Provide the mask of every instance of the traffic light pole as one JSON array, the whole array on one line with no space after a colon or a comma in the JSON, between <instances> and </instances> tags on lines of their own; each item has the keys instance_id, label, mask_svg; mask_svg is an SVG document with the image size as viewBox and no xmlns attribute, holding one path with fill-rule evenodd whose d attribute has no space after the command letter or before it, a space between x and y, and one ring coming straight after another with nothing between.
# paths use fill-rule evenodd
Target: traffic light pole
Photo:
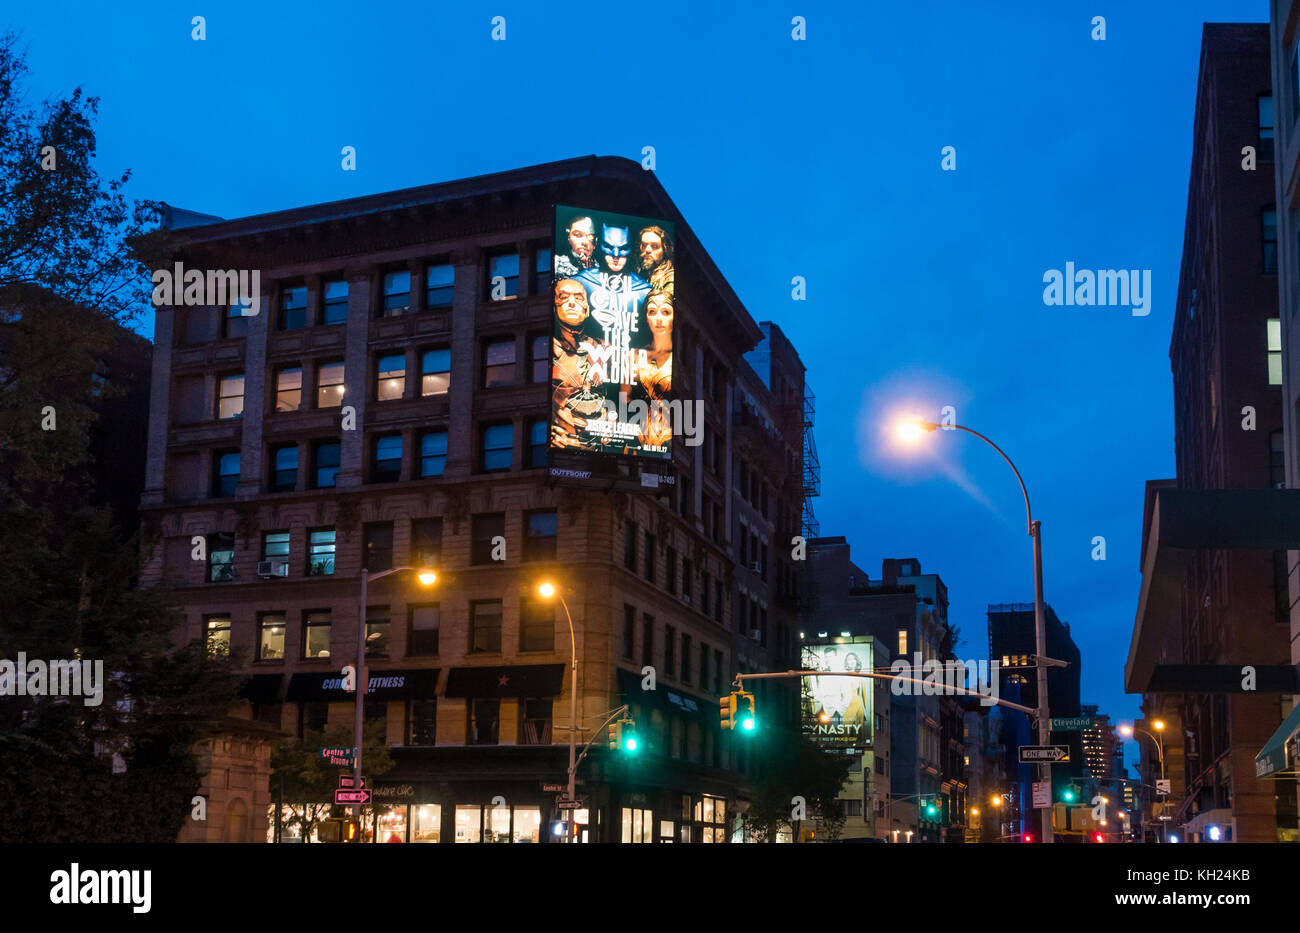
<instances>
[{"instance_id":1,"label":"traffic light pole","mask_svg":"<svg viewBox=\"0 0 1300 933\"><path fill-rule=\"evenodd\" d=\"M887 671L873 672L802 670L790 670L785 672L754 673L738 674L736 680L736 686L743 688L743 680L760 679L799 678L812 676L857 677L881 679L913 684L934 686L934 682L918 678L904 677L896 673ZM945 686L944 690L959 695L978 697L985 701L991 700L996 704L1020 711L1032 716L1038 713L1036 709L960 687L952 687Z\"/></svg>"}]
</instances>

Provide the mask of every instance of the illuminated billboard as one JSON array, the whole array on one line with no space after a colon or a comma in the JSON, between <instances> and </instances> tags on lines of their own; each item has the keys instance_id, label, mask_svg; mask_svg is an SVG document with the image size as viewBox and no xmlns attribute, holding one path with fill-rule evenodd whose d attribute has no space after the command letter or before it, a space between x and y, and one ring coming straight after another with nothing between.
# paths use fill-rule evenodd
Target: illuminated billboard
<instances>
[{"instance_id":1,"label":"illuminated billboard","mask_svg":"<svg viewBox=\"0 0 1300 933\"><path fill-rule=\"evenodd\" d=\"M870 672L872 668L872 646L869 640L853 641L843 639L836 643L802 645L802 666L804 670L828 672L823 675L807 676L802 679L803 733L818 745L846 748L860 748L871 746L872 678L833 676L834 672Z\"/></svg>"},{"instance_id":2,"label":"illuminated billboard","mask_svg":"<svg viewBox=\"0 0 1300 933\"><path fill-rule=\"evenodd\" d=\"M675 234L672 222L608 212L556 206L554 247L551 450L569 453L589 453L668 461L672 452L672 420L668 405L672 388Z\"/></svg>"}]
</instances>

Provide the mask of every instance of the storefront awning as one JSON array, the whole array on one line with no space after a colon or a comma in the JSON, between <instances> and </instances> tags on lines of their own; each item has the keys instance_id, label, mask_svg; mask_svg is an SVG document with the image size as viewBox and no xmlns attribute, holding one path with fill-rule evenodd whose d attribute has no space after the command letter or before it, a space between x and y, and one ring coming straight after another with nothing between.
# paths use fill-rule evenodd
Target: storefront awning
<instances>
[{"instance_id":1,"label":"storefront awning","mask_svg":"<svg viewBox=\"0 0 1300 933\"><path fill-rule=\"evenodd\" d=\"M449 697L489 699L494 698L540 697L557 697L562 693L565 664L459 667L450 669L444 696Z\"/></svg>"},{"instance_id":2,"label":"storefront awning","mask_svg":"<svg viewBox=\"0 0 1300 933\"><path fill-rule=\"evenodd\" d=\"M257 704L273 704L279 702L279 693L283 678L283 674L254 674L246 681L239 691L239 697Z\"/></svg>"},{"instance_id":3,"label":"storefront awning","mask_svg":"<svg viewBox=\"0 0 1300 933\"><path fill-rule=\"evenodd\" d=\"M428 699L435 696L440 669L411 669L369 670L367 696L380 700ZM343 689L341 674L335 671L293 674L285 698L290 701L349 701L355 698L354 694Z\"/></svg>"},{"instance_id":4,"label":"storefront awning","mask_svg":"<svg viewBox=\"0 0 1300 933\"><path fill-rule=\"evenodd\" d=\"M1300 701L1295 706L1279 727L1269 739L1255 759L1256 777L1263 777L1287 771L1287 745L1300 729Z\"/></svg>"},{"instance_id":5,"label":"storefront awning","mask_svg":"<svg viewBox=\"0 0 1300 933\"><path fill-rule=\"evenodd\" d=\"M641 690L642 676L636 672L618 669L618 685L623 701L629 704L642 704L662 711L699 720L705 727L720 732L720 718L717 713L717 700L707 700L658 684L653 691Z\"/></svg>"}]
</instances>

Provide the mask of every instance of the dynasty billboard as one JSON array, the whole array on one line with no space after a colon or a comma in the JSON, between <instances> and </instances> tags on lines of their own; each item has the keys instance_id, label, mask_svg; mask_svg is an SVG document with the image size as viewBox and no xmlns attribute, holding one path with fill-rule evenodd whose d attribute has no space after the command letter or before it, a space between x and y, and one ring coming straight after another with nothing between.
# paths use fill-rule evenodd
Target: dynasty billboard
<instances>
[{"instance_id":1,"label":"dynasty billboard","mask_svg":"<svg viewBox=\"0 0 1300 933\"><path fill-rule=\"evenodd\" d=\"M802 649L802 665L804 670L824 671L828 673L803 678L803 733L818 744L837 747L865 747L871 744L872 678L832 676L833 672L870 672L872 668L871 642L865 641L830 644L803 644Z\"/></svg>"},{"instance_id":2,"label":"dynasty billboard","mask_svg":"<svg viewBox=\"0 0 1300 933\"><path fill-rule=\"evenodd\" d=\"M671 458L672 428L670 413L674 306L674 225L667 221L557 205L555 219L551 449L582 453L587 452L663 460Z\"/></svg>"}]
</instances>

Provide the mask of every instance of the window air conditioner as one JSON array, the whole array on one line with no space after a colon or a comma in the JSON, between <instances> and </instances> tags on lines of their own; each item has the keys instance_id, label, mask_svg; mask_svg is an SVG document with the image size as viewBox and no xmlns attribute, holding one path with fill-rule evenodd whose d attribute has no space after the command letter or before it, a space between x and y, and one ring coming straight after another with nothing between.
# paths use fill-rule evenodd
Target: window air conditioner
<instances>
[{"instance_id":1,"label":"window air conditioner","mask_svg":"<svg viewBox=\"0 0 1300 933\"><path fill-rule=\"evenodd\" d=\"M288 562L280 560L272 560L268 561L259 561L257 564L256 573L259 578L283 577L287 577L288 573Z\"/></svg>"}]
</instances>

